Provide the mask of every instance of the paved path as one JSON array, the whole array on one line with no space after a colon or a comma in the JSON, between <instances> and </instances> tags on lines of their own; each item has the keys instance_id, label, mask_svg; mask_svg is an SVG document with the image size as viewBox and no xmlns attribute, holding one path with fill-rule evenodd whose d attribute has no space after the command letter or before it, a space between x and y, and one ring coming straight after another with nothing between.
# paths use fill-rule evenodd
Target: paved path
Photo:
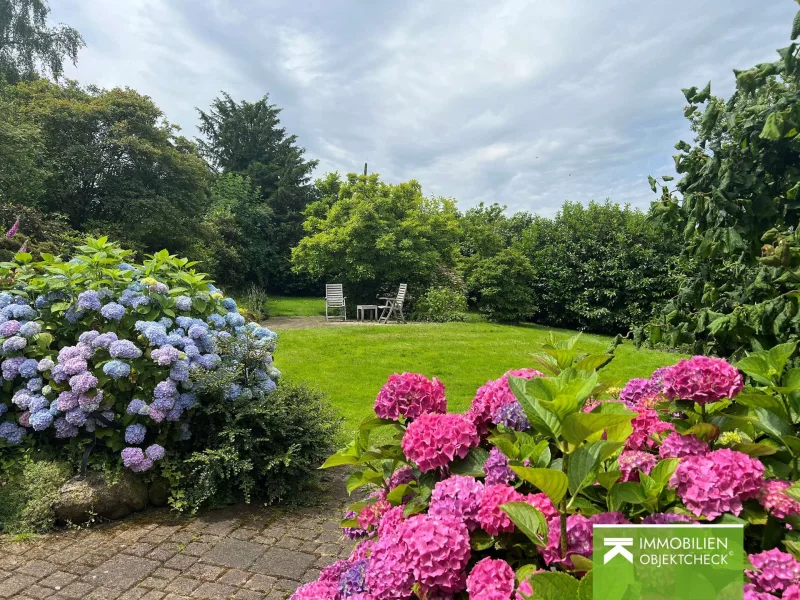
<instances>
[{"instance_id":1,"label":"paved path","mask_svg":"<svg viewBox=\"0 0 800 600\"><path fill-rule=\"evenodd\" d=\"M192 599L279 600L287 597L302 583L315 579L321 568L350 553L354 543L340 538L338 522L347 499L342 478L333 475L323 482L318 505L294 510L246 505L241 505L208 512L197 517L184 517L163 509L151 510L123 520L82 530L70 530L43 535L27 541L13 542L0 536L0 598L28 599L117 600L173 600Z\"/></svg>"},{"instance_id":2,"label":"paved path","mask_svg":"<svg viewBox=\"0 0 800 600\"><path fill-rule=\"evenodd\" d=\"M294 329L309 329L360 326L386 326L386 324L381 324L373 320L360 321L354 320L349 320L345 321L337 320L326 321L325 316L310 316L308 317L272 317L260 323L271 330L278 332Z\"/></svg>"}]
</instances>

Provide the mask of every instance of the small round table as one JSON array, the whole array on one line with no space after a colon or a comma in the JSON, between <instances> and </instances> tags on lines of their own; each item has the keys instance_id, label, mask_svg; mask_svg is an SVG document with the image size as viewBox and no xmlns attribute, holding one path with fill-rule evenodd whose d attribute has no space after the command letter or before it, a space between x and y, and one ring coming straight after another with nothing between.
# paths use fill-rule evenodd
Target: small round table
<instances>
[{"instance_id":1,"label":"small round table","mask_svg":"<svg viewBox=\"0 0 800 600\"><path fill-rule=\"evenodd\" d=\"M373 311L374 317L372 320L378 320L378 305L357 305L357 320L361 321L365 321L365 312Z\"/></svg>"}]
</instances>

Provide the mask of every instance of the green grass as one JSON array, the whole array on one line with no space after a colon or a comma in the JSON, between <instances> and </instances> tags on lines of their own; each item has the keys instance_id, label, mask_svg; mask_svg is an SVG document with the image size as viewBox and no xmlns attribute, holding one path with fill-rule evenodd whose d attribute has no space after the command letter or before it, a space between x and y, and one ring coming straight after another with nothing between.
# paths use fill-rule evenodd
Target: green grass
<instances>
[{"instance_id":1,"label":"green grass","mask_svg":"<svg viewBox=\"0 0 800 600\"><path fill-rule=\"evenodd\" d=\"M301 317L325 315L325 299L318 297L292 297L270 296L268 303L268 307L270 316L274 317L303 316Z\"/></svg>"},{"instance_id":2,"label":"green grass","mask_svg":"<svg viewBox=\"0 0 800 600\"><path fill-rule=\"evenodd\" d=\"M275 360L278 367L292 379L306 381L330 395L334 404L346 419L346 427L351 430L370 413L378 390L392 373L406 371L437 377L444 382L450 411L463 411L467 409L476 390L488 380L497 378L511 368L536 367L530 354L539 350L552 330L560 340L570 337L574 332L534 326L509 326L486 323L451 323L364 327L335 327L319 329L288 330L280 334ZM681 356L676 354L637 349L628 342L616 348L616 357L602 372L603 378L617 380L621 383L635 377L648 377L658 367L674 364ZM589 352L604 352L612 339L603 336L584 335L579 342L579 349Z\"/></svg>"}]
</instances>

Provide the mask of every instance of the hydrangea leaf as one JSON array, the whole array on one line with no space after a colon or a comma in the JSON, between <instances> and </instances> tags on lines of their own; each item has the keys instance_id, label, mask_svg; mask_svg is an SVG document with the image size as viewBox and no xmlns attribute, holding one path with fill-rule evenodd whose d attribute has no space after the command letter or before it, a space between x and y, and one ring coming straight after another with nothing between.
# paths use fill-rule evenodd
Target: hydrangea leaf
<instances>
[{"instance_id":1,"label":"hydrangea leaf","mask_svg":"<svg viewBox=\"0 0 800 600\"><path fill-rule=\"evenodd\" d=\"M534 592L530 599L535 600L563 600L569 598L576 598L578 595L579 581L573 577L564 573L552 572L544 572L532 575L528 579Z\"/></svg>"},{"instance_id":2,"label":"hydrangea leaf","mask_svg":"<svg viewBox=\"0 0 800 600\"><path fill-rule=\"evenodd\" d=\"M566 493L568 488L568 477L562 471L551 468L535 468L520 466L510 465L510 468L522 479L533 485L547 495L554 505L558 505Z\"/></svg>"},{"instance_id":3,"label":"hydrangea leaf","mask_svg":"<svg viewBox=\"0 0 800 600\"><path fill-rule=\"evenodd\" d=\"M593 600L593 571L589 570L586 574L580 581L578 589L578 600ZM593 563L587 559L579 555L573 555L572 560L576 567L578 568L580 560L576 563L576 559L582 559L588 562L593 568Z\"/></svg>"},{"instance_id":4,"label":"hydrangea leaf","mask_svg":"<svg viewBox=\"0 0 800 600\"><path fill-rule=\"evenodd\" d=\"M623 443L599 441L580 446L570 457L568 480L570 494L574 496L582 489L595 481L598 468L601 462L623 447Z\"/></svg>"},{"instance_id":5,"label":"hydrangea leaf","mask_svg":"<svg viewBox=\"0 0 800 600\"><path fill-rule=\"evenodd\" d=\"M584 441L593 434L602 430L629 422L636 414L631 412L627 414L578 413L567 415L562 424L563 426L562 435L569 443L577 445Z\"/></svg>"},{"instance_id":6,"label":"hydrangea leaf","mask_svg":"<svg viewBox=\"0 0 800 600\"><path fill-rule=\"evenodd\" d=\"M490 455L488 451L482 448L472 448L464 459L460 459L456 460L451 463L450 470L453 475L467 475L475 477L480 477L484 476L483 466Z\"/></svg>"},{"instance_id":7,"label":"hydrangea leaf","mask_svg":"<svg viewBox=\"0 0 800 600\"><path fill-rule=\"evenodd\" d=\"M517 527L521 531L537 546L544 547L547 545L548 537L548 528L546 520L543 514L538 510L526 502L510 502L499 506Z\"/></svg>"}]
</instances>

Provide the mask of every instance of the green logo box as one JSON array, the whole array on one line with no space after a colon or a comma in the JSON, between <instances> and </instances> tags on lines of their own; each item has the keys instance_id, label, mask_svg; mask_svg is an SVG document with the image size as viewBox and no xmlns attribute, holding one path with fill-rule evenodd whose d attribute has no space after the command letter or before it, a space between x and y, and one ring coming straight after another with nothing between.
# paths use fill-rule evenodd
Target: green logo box
<instances>
[{"instance_id":1,"label":"green logo box","mask_svg":"<svg viewBox=\"0 0 800 600\"><path fill-rule=\"evenodd\" d=\"M666 525L594 525L593 530L593 600L743 600L744 568L743 529L741 525L670 524Z\"/></svg>"}]
</instances>

